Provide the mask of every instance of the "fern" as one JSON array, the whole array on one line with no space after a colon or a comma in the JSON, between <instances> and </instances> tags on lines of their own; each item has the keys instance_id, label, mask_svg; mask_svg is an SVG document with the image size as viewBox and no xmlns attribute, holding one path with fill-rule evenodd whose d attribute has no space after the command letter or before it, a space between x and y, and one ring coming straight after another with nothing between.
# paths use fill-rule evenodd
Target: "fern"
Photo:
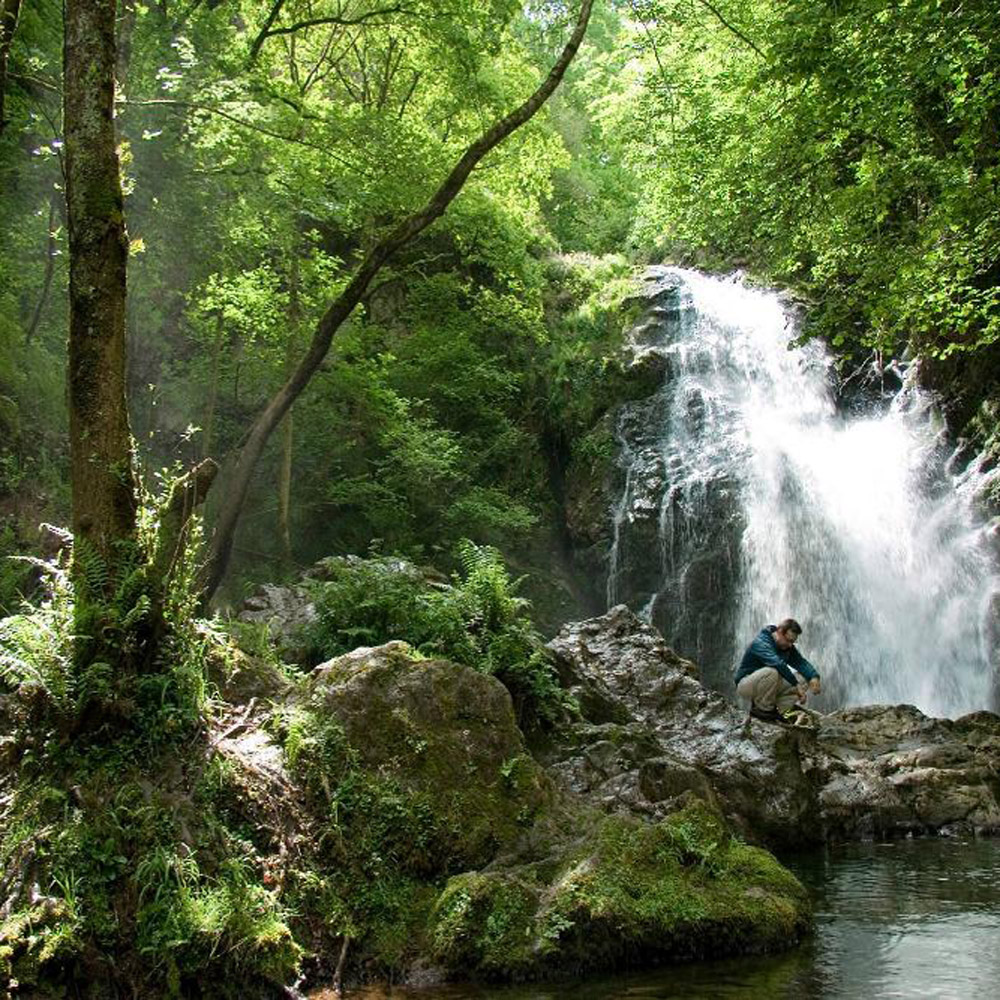
<instances>
[{"instance_id":1,"label":"fern","mask_svg":"<svg viewBox=\"0 0 1000 1000\"><path fill-rule=\"evenodd\" d=\"M16 688L26 684L36 685L44 691L52 702L61 708L67 707L71 688L72 668L71 663L72 605L67 588L58 582L54 594L50 601L37 609L26 603L24 613L0 620L0 678L7 687ZM54 575L65 582L60 570Z\"/></svg>"},{"instance_id":2,"label":"fern","mask_svg":"<svg viewBox=\"0 0 1000 1000\"><path fill-rule=\"evenodd\" d=\"M515 594L520 580L512 581L498 550L463 540L455 552L463 573L445 590L432 585L412 566L393 559L346 560L335 568L332 579L321 587L315 600L319 621L313 636L320 658L335 656L359 646L403 639L423 655L444 657L496 676L511 692L523 720L553 720L569 705L529 616L530 604Z\"/></svg>"},{"instance_id":3,"label":"fern","mask_svg":"<svg viewBox=\"0 0 1000 1000\"><path fill-rule=\"evenodd\" d=\"M104 594L110 583L110 570L108 564L98 551L84 538L74 539L73 550L73 576L79 592L81 583L85 589L85 594L77 594L78 599L95 599Z\"/></svg>"}]
</instances>

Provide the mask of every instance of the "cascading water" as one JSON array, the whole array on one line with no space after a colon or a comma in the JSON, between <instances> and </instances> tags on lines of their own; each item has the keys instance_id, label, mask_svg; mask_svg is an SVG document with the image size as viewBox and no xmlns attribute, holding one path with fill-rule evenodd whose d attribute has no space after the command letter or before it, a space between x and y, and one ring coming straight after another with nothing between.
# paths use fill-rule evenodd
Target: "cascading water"
<instances>
[{"instance_id":1,"label":"cascading water","mask_svg":"<svg viewBox=\"0 0 1000 1000\"><path fill-rule=\"evenodd\" d=\"M648 275L650 315L636 333L641 349L662 354L668 370L661 389L650 399L624 407L618 425L621 496L615 508L607 587L608 605L624 601L659 627L677 650L699 662L708 683L726 692L738 654L761 626L790 615L803 623L802 650L825 677L824 707L879 702L915 704L929 714L952 716L994 705L997 650L991 624L1000 591L1000 575L971 511L975 473L958 480L949 476L928 402L916 388L906 388L879 414L860 417L838 413L833 396L830 360L818 344L788 349L795 333L777 295L745 287L739 279L718 279L681 269L653 268Z\"/></svg>"}]
</instances>

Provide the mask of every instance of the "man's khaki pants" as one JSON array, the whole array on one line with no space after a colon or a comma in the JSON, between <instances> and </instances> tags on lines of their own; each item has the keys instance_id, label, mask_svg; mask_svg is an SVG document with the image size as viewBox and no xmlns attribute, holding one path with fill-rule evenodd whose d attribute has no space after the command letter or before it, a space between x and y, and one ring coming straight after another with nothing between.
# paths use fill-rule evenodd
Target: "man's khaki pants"
<instances>
[{"instance_id":1,"label":"man's khaki pants","mask_svg":"<svg viewBox=\"0 0 1000 1000\"><path fill-rule=\"evenodd\" d=\"M763 667L742 678L737 685L737 692L740 697L748 699L757 707L764 710L773 709L783 712L793 707L799 699L797 687L787 683L775 668Z\"/></svg>"}]
</instances>

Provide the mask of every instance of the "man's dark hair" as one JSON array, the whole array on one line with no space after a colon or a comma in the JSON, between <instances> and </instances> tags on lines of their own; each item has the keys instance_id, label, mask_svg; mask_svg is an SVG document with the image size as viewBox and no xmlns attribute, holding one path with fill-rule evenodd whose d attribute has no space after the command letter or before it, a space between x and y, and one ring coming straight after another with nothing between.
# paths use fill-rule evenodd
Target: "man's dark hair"
<instances>
[{"instance_id":1,"label":"man's dark hair","mask_svg":"<svg viewBox=\"0 0 1000 1000\"><path fill-rule=\"evenodd\" d=\"M779 623L777 627L778 630L786 634L791 633L795 633L797 636L802 634L802 627L797 621L791 618L787 618Z\"/></svg>"}]
</instances>

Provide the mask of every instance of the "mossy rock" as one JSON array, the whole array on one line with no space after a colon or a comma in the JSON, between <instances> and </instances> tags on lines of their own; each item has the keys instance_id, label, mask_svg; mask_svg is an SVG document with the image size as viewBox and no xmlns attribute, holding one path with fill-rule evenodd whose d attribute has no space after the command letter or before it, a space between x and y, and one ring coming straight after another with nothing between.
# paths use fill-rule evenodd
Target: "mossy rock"
<instances>
[{"instance_id":1,"label":"mossy rock","mask_svg":"<svg viewBox=\"0 0 1000 1000\"><path fill-rule=\"evenodd\" d=\"M448 661L415 658L406 643L394 642L381 647L356 650L317 668L307 685L311 710L326 713L342 726L347 743L357 751L361 768L397 785L410 800L424 802L433 829L432 869L446 874L487 864L501 850L510 848L553 799L555 791L537 763L527 754L507 689L496 679Z\"/></svg>"},{"instance_id":2,"label":"mossy rock","mask_svg":"<svg viewBox=\"0 0 1000 1000\"><path fill-rule=\"evenodd\" d=\"M278 700L290 691L292 683L273 658L263 655L252 655L239 648L235 643L208 645L206 652L206 671L208 680L229 704L244 704L255 698L262 699Z\"/></svg>"},{"instance_id":3,"label":"mossy rock","mask_svg":"<svg viewBox=\"0 0 1000 1000\"><path fill-rule=\"evenodd\" d=\"M606 817L556 863L459 875L449 881L432 914L429 937L435 960L452 973L494 979L515 979L619 967L628 964L777 951L795 944L810 927L810 909L804 887L768 853L733 839L721 818L702 802L693 798L687 807L657 825L621 816Z\"/></svg>"}]
</instances>

